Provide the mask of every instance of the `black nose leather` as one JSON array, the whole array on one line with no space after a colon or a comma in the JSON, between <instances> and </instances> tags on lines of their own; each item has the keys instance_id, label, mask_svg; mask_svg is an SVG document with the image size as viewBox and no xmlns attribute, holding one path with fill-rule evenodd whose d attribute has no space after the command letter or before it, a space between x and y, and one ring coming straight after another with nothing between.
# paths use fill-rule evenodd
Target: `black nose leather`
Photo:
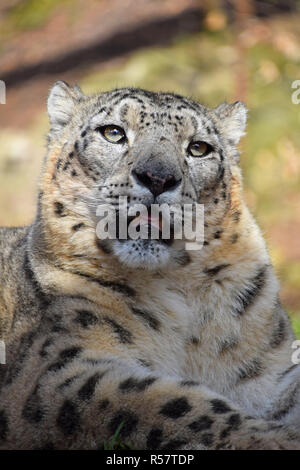
<instances>
[{"instance_id":1,"label":"black nose leather","mask_svg":"<svg viewBox=\"0 0 300 470\"><path fill-rule=\"evenodd\" d=\"M133 170L133 174L137 181L142 185L146 187L151 191L154 196L157 196L167 191L175 188L179 184L181 180L176 178L172 175L165 175L163 176L158 174L154 174L148 171L140 172Z\"/></svg>"}]
</instances>

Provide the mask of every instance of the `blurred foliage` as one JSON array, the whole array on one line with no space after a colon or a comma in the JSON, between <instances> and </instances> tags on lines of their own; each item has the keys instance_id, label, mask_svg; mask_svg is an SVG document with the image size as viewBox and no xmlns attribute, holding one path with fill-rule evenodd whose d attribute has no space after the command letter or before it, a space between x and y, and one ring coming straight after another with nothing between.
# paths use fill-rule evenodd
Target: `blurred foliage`
<instances>
[{"instance_id":1,"label":"blurred foliage","mask_svg":"<svg viewBox=\"0 0 300 470\"><path fill-rule=\"evenodd\" d=\"M46 23L50 16L58 6L59 8L64 3L71 3L73 0L22 0L19 1L9 9L8 13L2 26L2 32L7 35L15 33L18 31L29 30L39 27Z\"/></svg>"},{"instance_id":2,"label":"blurred foliage","mask_svg":"<svg viewBox=\"0 0 300 470\"><path fill-rule=\"evenodd\" d=\"M241 145L241 165L243 169L247 202L257 218L267 240L271 255L283 286L283 301L292 317L295 329L300 338L300 245L298 239L300 228L300 132L300 105L292 104L291 97L292 93L291 84L300 76L299 13L270 18L264 21L253 18L244 29L237 24L229 24L227 14L214 2L214 7L207 12L203 29L197 34L177 38L170 46L149 48L135 52L129 56L113 60L105 65L88 70L80 84L85 92L97 92L124 86L134 86L163 91L172 91L189 96L209 106L215 106L224 100L233 101L240 98L240 89L249 109L248 132ZM31 27L44 19L59 2L29 0L18 4L12 11L11 21L18 27ZM42 148L40 137L46 130L45 114L26 134L28 148L25 152L29 155L28 188L32 183L32 174L37 177L37 169L40 162L38 155ZM0 135L0 171L7 176L1 179L0 196L9 192L12 185L24 185L24 168L15 172L6 167L10 150L7 135ZM18 214L7 214L6 220L20 222L27 209L21 207ZM30 17L29 7L38 4L35 16ZM33 195L29 199L32 205Z\"/></svg>"}]
</instances>

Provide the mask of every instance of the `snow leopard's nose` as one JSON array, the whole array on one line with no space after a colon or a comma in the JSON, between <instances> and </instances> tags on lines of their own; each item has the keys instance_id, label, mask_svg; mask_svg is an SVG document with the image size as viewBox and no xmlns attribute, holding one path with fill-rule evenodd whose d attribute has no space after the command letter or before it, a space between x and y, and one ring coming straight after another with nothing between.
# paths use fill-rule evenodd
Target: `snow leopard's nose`
<instances>
[{"instance_id":1,"label":"snow leopard's nose","mask_svg":"<svg viewBox=\"0 0 300 470\"><path fill-rule=\"evenodd\" d=\"M135 162L132 168L131 175L135 182L147 189L156 197L163 193L176 189L181 183L183 174L181 170L180 161L181 156L173 142L166 139L158 139L154 143L152 138L140 139L130 152L130 160Z\"/></svg>"},{"instance_id":2,"label":"snow leopard's nose","mask_svg":"<svg viewBox=\"0 0 300 470\"><path fill-rule=\"evenodd\" d=\"M143 171L139 172L136 168L132 172L133 177L135 178L138 183L148 188L155 197L169 190L175 189L180 183L181 179L176 178L173 174L164 174L160 172L158 173L153 173L150 171Z\"/></svg>"}]
</instances>

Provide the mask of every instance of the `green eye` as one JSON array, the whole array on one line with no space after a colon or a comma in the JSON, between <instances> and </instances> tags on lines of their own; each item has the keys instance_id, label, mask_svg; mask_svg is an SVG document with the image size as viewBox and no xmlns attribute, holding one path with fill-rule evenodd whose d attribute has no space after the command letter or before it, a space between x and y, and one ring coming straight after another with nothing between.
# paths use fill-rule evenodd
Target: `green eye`
<instances>
[{"instance_id":1,"label":"green eye","mask_svg":"<svg viewBox=\"0 0 300 470\"><path fill-rule=\"evenodd\" d=\"M123 129L115 125L107 125L109 126L104 126L96 129L101 132L101 133L106 140L112 143L122 143L125 141L126 137L125 133Z\"/></svg>"},{"instance_id":2,"label":"green eye","mask_svg":"<svg viewBox=\"0 0 300 470\"><path fill-rule=\"evenodd\" d=\"M210 145L203 141L198 141L196 142L191 142L188 148L188 152L191 156L196 157L200 157L204 156L208 154L212 151L212 147Z\"/></svg>"}]
</instances>

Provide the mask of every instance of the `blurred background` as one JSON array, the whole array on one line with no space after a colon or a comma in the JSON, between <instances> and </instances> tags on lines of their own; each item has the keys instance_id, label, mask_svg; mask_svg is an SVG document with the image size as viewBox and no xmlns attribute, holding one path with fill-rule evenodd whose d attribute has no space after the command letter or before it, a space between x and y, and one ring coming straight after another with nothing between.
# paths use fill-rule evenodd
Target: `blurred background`
<instances>
[{"instance_id":1,"label":"blurred background","mask_svg":"<svg viewBox=\"0 0 300 470\"><path fill-rule=\"evenodd\" d=\"M7 85L6 104L0 104L0 225L10 226L27 224L34 220L36 185L45 148L44 136L48 128L45 104L49 88L57 79L63 79L73 84L77 81L86 93L106 90L124 86L137 86L156 91L172 91L189 96L212 107L223 101L244 100L250 110L248 132L241 145L246 198L262 229L282 285L281 298L292 319L295 330L300 337L300 105L292 103L292 82L300 78L300 1L293 0L15 0L0 0L0 77Z\"/></svg>"}]
</instances>

